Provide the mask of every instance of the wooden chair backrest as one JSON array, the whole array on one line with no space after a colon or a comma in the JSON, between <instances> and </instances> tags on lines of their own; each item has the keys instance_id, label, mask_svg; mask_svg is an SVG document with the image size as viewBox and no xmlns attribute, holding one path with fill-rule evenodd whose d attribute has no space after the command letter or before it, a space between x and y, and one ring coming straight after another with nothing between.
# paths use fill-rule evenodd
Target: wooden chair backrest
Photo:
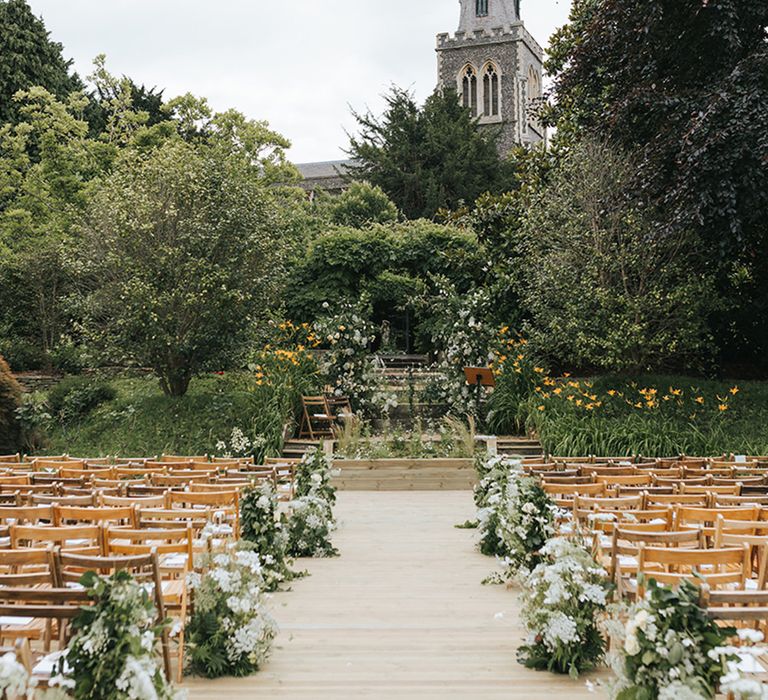
<instances>
[{"instance_id":1,"label":"wooden chair backrest","mask_svg":"<svg viewBox=\"0 0 768 700\"><path fill-rule=\"evenodd\" d=\"M163 463L186 462L208 462L208 455L196 456L186 456L170 455L162 454L158 461Z\"/></svg>"},{"instance_id":2,"label":"wooden chair backrest","mask_svg":"<svg viewBox=\"0 0 768 700\"><path fill-rule=\"evenodd\" d=\"M0 522L9 524L13 522L17 524L31 524L35 525L41 522L54 523L54 517L53 507L48 505L41 506L30 506L10 507L6 506L0 507Z\"/></svg>"},{"instance_id":3,"label":"wooden chair backrest","mask_svg":"<svg viewBox=\"0 0 768 700\"><path fill-rule=\"evenodd\" d=\"M649 547L641 543L638 553L638 596L643 594L644 584L642 577L653 579L662 584L677 585L684 580L698 582L703 578L712 588L732 584L743 590L751 572L750 546L745 544L741 547L718 549L690 550L692 549Z\"/></svg>"},{"instance_id":4,"label":"wooden chair backrest","mask_svg":"<svg viewBox=\"0 0 768 700\"><path fill-rule=\"evenodd\" d=\"M121 507L134 505L138 508L162 508L165 504L165 494L155 496L150 496L142 498L136 497L102 495L100 499L100 505L106 507Z\"/></svg>"},{"instance_id":5,"label":"wooden chair backrest","mask_svg":"<svg viewBox=\"0 0 768 700\"><path fill-rule=\"evenodd\" d=\"M184 486L190 483L209 483L212 473L198 472L194 476L184 475L156 474L150 475L150 481L153 486L161 486L165 487Z\"/></svg>"},{"instance_id":6,"label":"wooden chair backrest","mask_svg":"<svg viewBox=\"0 0 768 700\"><path fill-rule=\"evenodd\" d=\"M25 587L40 586L56 587L56 581L54 571L53 546L44 548L0 549L0 587L5 586Z\"/></svg>"},{"instance_id":7,"label":"wooden chair backrest","mask_svg":"<svg viewBox=\"0 0 768 700\"><path fill-rule=\"evenodd\" d=\"M643 475L617 476L610 476L595 474L593 479L597 483L604 483L606 487L625 486L650 486L652 483L652 476L649 474Z\"/></svg>"},{"instance_id":8,"label":"wooden chair backrest","mask_svg":"<svg viewBox=\"0 0 768 700\"><path fill-rule=\"evenodd\" d=\"M193 528L188 524L186 527L133 529L108 527L105 532L105 539L107 555L128 555L147 554L155 551L160 556L171 554L184 554L187 558L186 570L191 570L193 566Z\"/></svg>"},{"instance_id":9,"label":"wooden chair backrest","mask_svg":"<svg viewBox=\"0 0 768 700\"><path fill-rule=\"evenodd\" d=\"M705 486L691 485L682 484L680 488L681 494L685 495L700 494L713 495L715 494L737 496L741 494L741 485L737 484L732 486L713 486L709 485Z\"/></svg>"},{"instance_id":10,"label":"wooden chair backrest","mask_svg":"<svg viewBox=\"0 0 768 700\"><path fill-rule=\"evenodd\" d=\"M0 463L12 463L16 464L21 462L21 456L19 452L14 454L6 455L0 455Z\"/></svg>"},{"instance_id":11,"label":"wooden chair backrest","mask_svg":"<svg viewBox=\"0 0 768 700\"><path fill-rule=\"evenodd\" d=\"M637 468L634 466L627 466L623 467L613 466L586 465L577 470L583 475L591 475L595 474L601 476L633 476L637 474Z\"/></svg>"},{"instance_id":12,"label":"wooden chair backrest","mask_svg":"<svg viewBox=\"0 0 768 700\"><path fill-rule=\"evenodd\" d=\"M101 526L97 525L60 526L51 527L47 526L11 525L10 530L11 548L46 546L53 544L58 545L63 548L85 554L101 554L103 550L103 531Z\"/></svg>"},{"instance_id":13,"label":"wooden chair backrest","mask_svg":"<svg viewBox=\"0 0 768 700\"><path fill-rule=\"evenodd\" d=\"M237 507L239 503L239 493L236 489L225 491L187 492L177 492L173 491L168 493L167 500L169 507L180 506L209 506L218 508L225 507Z\"/></svg>"},{"instance_id":14,"label":"wooden chair backrest","mask_svg":"<svg viewBox=\"0 0 768 700\"><path fill-rule=\"evenodd\" d=\"M666 495L649 492L646 502L647 507L653 507L659 505L683 505L695 507L706 507L710 501L706 494L690 494L686 495L680 494Z\"/></svg>"},{"instance_id":15,"label":"wooden chair backrest","mask_svg":"<svg viewBox=\"0 0 768 700\"><path fill-rule=\"evenodd\" d=\"M89 495L77 496L54 496L33 494L30 498L31 503L37 505L54 505L52 504L71 506L89 507L95 505L97 499L95 492Z\"/></svg>"},{"instance_id":16,"label":"wooden chair backrest","mask_svg":"<svg viewBox=\"0 0 768 700\"><path fill-rule=\"evenodd\" d=\"M94 507L54 506L55 524L60 524L65 522L84 523L105 523L120 524L136 528L137 521L136 516L136 510L134 506L109 507L102 506Z\"/></svg>"},{"instance_id":17,"label":"wooden chair backrest","mask_svg":"<svg viewBox=\"0 0 768 700\"><path fill-rule=\"evenodd\" d=\"M685 529L693 527L700 529L709 537L715 536L715 524L719 515L723 515L728 520L751 521L757 520L759 516L759 509L752 507L723 509L703 508L679 506L675 509L675 529Z\"/></svg>"}]
</instances>

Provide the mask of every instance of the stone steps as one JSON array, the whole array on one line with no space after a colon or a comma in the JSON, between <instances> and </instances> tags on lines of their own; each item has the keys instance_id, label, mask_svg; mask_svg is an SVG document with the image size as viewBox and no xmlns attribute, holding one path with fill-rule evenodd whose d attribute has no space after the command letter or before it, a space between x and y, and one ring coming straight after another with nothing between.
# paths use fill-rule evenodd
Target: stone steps
<instances>
[{"instance_id":1,"label":"stone steps","mask_svg":"<svg viewBox=\"0 0 768 700\"><path fill-rule=\"evenodd\" d=\"M499 436L497 439L497 449L500 454L509 456L526 458L543 456L543 449L541 443L537 440L524 437L508 436Z\"/></svg>"}]
</instances>

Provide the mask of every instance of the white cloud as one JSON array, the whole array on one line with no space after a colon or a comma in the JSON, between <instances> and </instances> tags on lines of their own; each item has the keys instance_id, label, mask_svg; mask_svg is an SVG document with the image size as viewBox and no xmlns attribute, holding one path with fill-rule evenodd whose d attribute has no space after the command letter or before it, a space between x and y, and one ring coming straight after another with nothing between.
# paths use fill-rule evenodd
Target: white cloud
<instances>
[{"instance_id":1,"label":"white cloud","mask_svg":"<svg viewBox=\"0 0 768 700\"><path fill-rule=\"evenodd\" d=\"M348 108L381 110L381 96L391 84L412 88L421 99L433 90L436 79L435 35L458 27L459 6L455 0L152 0L28 0L36 14L42 15L54 39L64 44L66 56L74 59L77 71L87 76L94 56L106 52L110 71L131 76L136 82L165 89L166 98L187 92L208 97L214 109L237 108L253 118L266 119L295 144L289 155L296 162L339 158L347 142L343 129L355 126ZM555 28L566 21L570 0L523 0L523 17L529 30L543 46Z\"/></svg>"}]
</instances>

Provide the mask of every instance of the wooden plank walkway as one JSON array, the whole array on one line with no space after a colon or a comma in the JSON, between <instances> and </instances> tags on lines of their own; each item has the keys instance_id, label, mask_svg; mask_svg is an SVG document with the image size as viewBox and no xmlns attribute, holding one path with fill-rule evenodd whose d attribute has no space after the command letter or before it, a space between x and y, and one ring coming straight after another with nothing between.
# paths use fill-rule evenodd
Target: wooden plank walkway
<instances>
[{"instance_id":1,"label":"wooden plank walkway","mask_svg":"<svg viewBox=\"0 0 768 700\"><path fill-rule=\"evenodd\" d=\"M515 649L524 636L517 618L516 595L502 587L479 584L493 569L493 562L474 551L475 531L458 530L452 526L474 516L471 492L340 492L337 514L341 527L334 537L342 558L301 562L313 575L295 583L291 592L277 594L273 599L274 614L281 628L272 657L262 672L251 678L214 681L187 680L190 700L220 700L224 698L287 698L308 700L366 698L461 698L476 700L499 698L566 700L591 697L583 682L527 670L515 662Z\"/></svg>"}]
</instances>

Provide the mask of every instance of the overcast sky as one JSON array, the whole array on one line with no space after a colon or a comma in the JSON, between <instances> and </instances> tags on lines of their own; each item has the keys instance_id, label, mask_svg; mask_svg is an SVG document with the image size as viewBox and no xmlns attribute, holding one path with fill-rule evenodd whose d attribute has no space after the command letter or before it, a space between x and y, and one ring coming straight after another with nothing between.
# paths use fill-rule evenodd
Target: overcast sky
<instances>
[{"instance_id":1,"label":"overcast sky","mask_svg":"<svg viewBox=\"0 0 768 700\"><path fill-rule=\"evenodd\" d=\"M93 57L105 52L111 72L132 77L137 83L164 88L167 99L188 92L207 97L216 110L234 107L252 118L265 119L294 144L288 156L295 162L338 159L348 142L344 130L355 126L349 109L381 111L381 96L391 84L412 88L421 100L436 87L435 34L455 31L460 17L458 0L174 0L28 0L36 14L42 15L54 39L64 44L65 54L83 77L89 74ZM523 19L534 37L545 47L552 32L566 21L571 0L522 0Z\"/></svg>"}]
</instances>

